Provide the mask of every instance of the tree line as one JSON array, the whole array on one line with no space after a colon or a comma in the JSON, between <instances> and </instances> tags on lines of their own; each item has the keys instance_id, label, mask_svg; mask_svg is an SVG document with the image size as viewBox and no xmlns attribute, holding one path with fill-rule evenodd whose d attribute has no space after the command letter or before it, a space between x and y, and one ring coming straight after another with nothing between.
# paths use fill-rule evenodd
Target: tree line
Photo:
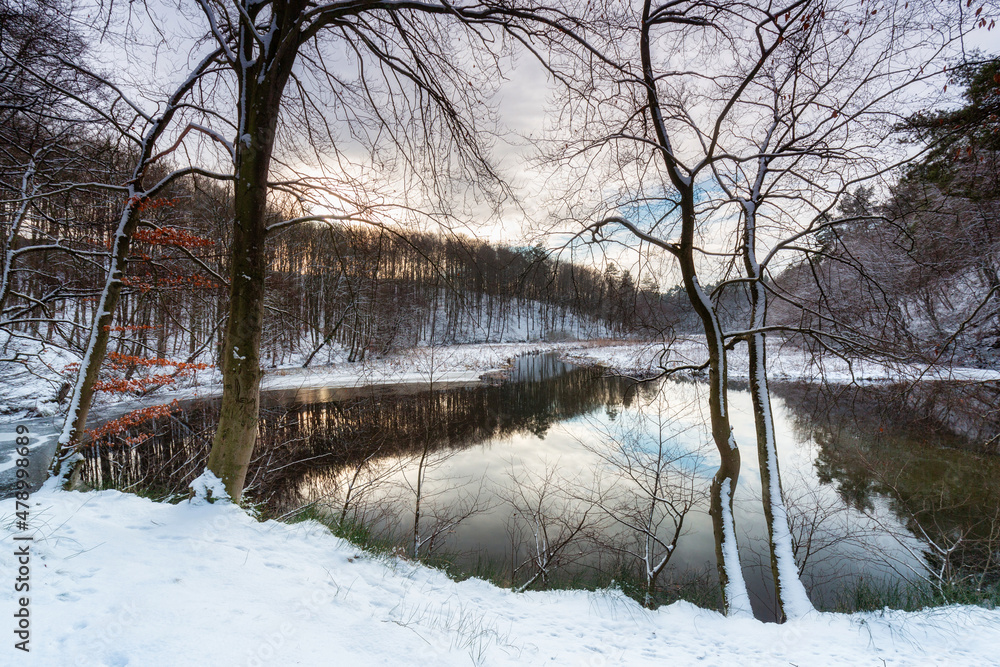
<instances>
[{"instance_id":1,"label":"tree line","mask_svg":"<svg viewBox=\"0 0 1000 667\"><path fill-rule=\"evenodd\" d=\"M537 245L518 248L461 235L414 232L400 226L310 223L290 228L268 242L267 257L264 363L310 365L316 358L333 359L342 350L350 362L422 344L632 336L658 333L678 306L654 287L639 288L631 273L610 262L604 271L567 262ZM226 303L228 224L233 199L227 189L194 177L175 183L141 209L122 280L123 285L110 334L110 347L115 353L217 363L222 345ZM82 354L103 283L100 259L113 242L114 195L74 195L37 197L31 201L16 232L11 233L5 312L23 314L5 319L1 328L12 337L27 337ZM4 182L10 194L4 220L10 220L18 196L8 177ZM16 165L4 175L17 177ZM278 210L270 218L283 219Z\"/></svg>"},{"instance_id":2,"label":"tree line","mask_svg":"<svg viewBox=\"0 0 1000 667\"><path fill-rule=\"evenodd\" d=\"M961 105L949 109L925 109L900 120L893 129L902 139L929 149L902 169L901 178L884 188L875 183L860 185L846 193L810 249L778 275L772 284L780 300L773 310L773 321L787 327L827 331L838 340L831 346L842 354L883 353L901 360L983 366L995 365L1000 354L1000 148L1000 58L982 56L951 71L948 82L962 91ZM811 304L809 312L790 306L797 303Z\"/></svg>"}]
</instances>

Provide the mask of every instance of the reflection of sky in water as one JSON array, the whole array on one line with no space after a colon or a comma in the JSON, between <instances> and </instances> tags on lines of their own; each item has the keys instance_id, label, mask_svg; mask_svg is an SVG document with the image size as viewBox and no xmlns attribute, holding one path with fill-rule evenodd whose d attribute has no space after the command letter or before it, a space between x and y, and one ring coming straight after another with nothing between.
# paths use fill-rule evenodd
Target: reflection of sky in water
<instances>
[{"instance_id":1,"label":"reflection of sky in water","mask_svg":"<svg viewBox=\"0 0 1000 667\"><path fill-rule=\"evenodd\" d=\"M498 490L514 482L531 485L551 473L563 486L583 496L609 484L614 472L606 460L609 441L634 442L645 452L655 454L660 433L678 474L694 474L702 497L685 520L684 532L670 566L677 577L688 571L714 573L714 544L706 494L719 459L706 427L708 422L706 386L698 383L669 381L641 387L627 396L623 404L608 405L550 425L540 437L526 430L463 448L434 453L425 480L428 506L444 507L463 498L476 497L490 509L470 517L449 535L446 550L477 560L502 560L511 550L510 526L513 510ZM833 544L810 558L806 574L814 596L832 601L834 588L824 589L824 583L843 585L842 577L863 565L867 574L887 574L889 569L870 564L872 546L888 551L904 571L918 566L912 553L920 553L917 541L906 539L910 554L883 531L874 536L878 524L903 534L908 534L885 502L876 502L873 511L875 521L844 505L833 486L819 483L813 463L820 448L794 428L783 401L774 398L773 407L783 485L791 502L790 512L801 517L821 513L826 517L815 535L819 542ZM743 457L735 510L744 567L752 595L766 608L770 594L766 533L760 502L760 486L753 415L748 391L730 390L730 417ZM414 486L413 458L402 471L394 476L395 488L402 499L392 513L398 529L405 535L412 527L412 493L398 492ZM845 533L866 537L845 541Z\"/></svg>"}]
</instances>

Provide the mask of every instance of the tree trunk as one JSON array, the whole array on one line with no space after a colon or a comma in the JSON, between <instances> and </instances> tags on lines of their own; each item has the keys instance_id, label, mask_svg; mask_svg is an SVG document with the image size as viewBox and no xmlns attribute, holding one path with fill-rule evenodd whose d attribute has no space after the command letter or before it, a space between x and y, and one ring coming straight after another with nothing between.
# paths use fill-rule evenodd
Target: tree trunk
<instances>
[{"instance_id":1,"label":"tree trunk","mask_svg":"<svg viewBox=\"0 0 1000 667\"><path fill-rule=\"evenodd\" d=\"M233 238L230 250L231 268L229 313L222 352L223 392L218 426L212 445L207 466L223 483L232 500L237 503L241 498L249 465L256 442L260 396L260 347L264 308L264 286L267 268L266 231L268 178L282 93L290 75L296 50L282 50L283 38L294 41L298 38L288 34L289 25L281 23L267 53L254 53L254 42L242 26L240 36L242 64L238 69L241 106L235 158L234 219ZM283 17L295 28L292 18L296 13L291 11Z\"/></svg>"},{"instance_id":2,"label":"tree trunk","mask_svg":"<svg viewBox=\"0 0 1000 667\"><path fill-rule=\"evenodd\" d=\"M710 509L715 539L718 573L726 614L733 616L752 616L752 610L740 564L733 511L733 497L737 484L741 463L740 454L732 429L728 413L726 352L720 322L708 296L698 281L693 255L693 197L691 203L691 218L684 221L679 259L684 285L690 302L701 319L709 352L709 402L712 437L720 456L720 466L712 481L710 496Z\"/></svg>"},{"instance_id":3,"label":"tree trunk","mask_svg":"<svg viewBox=\"0 0 1000 667\"><path fill-rule=\"evenodd\" d=\"M266 185L249 186L242 173L236 187L244 191L244 197L237 196L234 232L231 250L232 264L229 317L227 322L222 355L223 389L218 426L206 467L222 480L231 498L235 501L240 499L256 440L259 411L260 371L260 341L264 307L264 281L266 270L264 219L263 210L257 215L257 208L264 209Z\"/></svg>"},{"instance_id":4,"label":"tree trunk","mask_svg":"<svg viewBox=\"0 0 1000 667\"><path fill-rule=\"evenodd\" d=\"M93 399L94 389L107 349L113 317L118 305L129 252L130 240L140 220L140 201L132 185L129 189L129 197L122 213L112 249L112 262L90 331L89 342L78 371L71 402L58 443L58 449L53 461L53 474L67 474L68 470L63 469L63 458L67 449L77 442L86 427L87 418Z\"/></svg>"},{"instance_id":5,"label":"tree trunk","mask_svg":"<svg viewBox=\"0 0 1000 667\"><path fill-rule=\"evenodd\" d=\"M651 20L652 0L644 0L642 14L642 29L640 33L640 50L647 97L647 110L667 173L680 198L681 232L679 244L659 243L677 258L682 274L685 291L691 304L702 322L709 354L709 396L712 437L720 456L720 467L713 479L710 495L710 514L712 518L716 550L718 573L725 614L736 616L752 616L752 610L740 564L732 505L740 468L740 455L729 420L727 400L727 361L721 324L709 297L699 283L694 257L695 224L697 216L695 207L696 195L692 176L683 172L675 158L657 93L657 80L652 67L651 27L656 23Z\"/></svg>"},{"instance_id":6,"label":"tree trunk","mask_svg":"<svg viewBox=\"0 0 1000 667\"><path fill-rule=\"evenodd\" d=\"M778 620L803 616L814 609L799 576L781 487L775 436L767 377L766 348L765 334L760 330L766 323L766 294L761 284L763 277L755 255L756 234L756 205L752 202L745 202L746 219L743 246L744 264L750 281L749 285L752 309L751 327L754 332L749 336L750 390L754 414L761 483L761 497L768 530L771 568L775 588Z\"/></svg>"},{"instance_id":7,"label":"tree trunk","mask_svg":"<svg viewBox=\"0 0 1000 667\"><path fill-rule=\"evenodd\" d=\"M58 444L52 467L53 475L69 475L71 463L67 460L67 450L75 445L85 426L100 368L103 363L110 334L109 329L119 301L131 238L140 220L141 205L143 201L169 182L170 178L165 178L148 191L143 191L142 181L153 159L153 151L157 141L169 125L182 100L189 90L199 82L201 73L216 59L217 51L203 59L190 76L171 96L163 113L154 120L143 136L137 162L128 185L128 194L116 232L111 253L111 264L91 327L89 342L77 374L71 403Z\"/></svg>"}]
</instances>

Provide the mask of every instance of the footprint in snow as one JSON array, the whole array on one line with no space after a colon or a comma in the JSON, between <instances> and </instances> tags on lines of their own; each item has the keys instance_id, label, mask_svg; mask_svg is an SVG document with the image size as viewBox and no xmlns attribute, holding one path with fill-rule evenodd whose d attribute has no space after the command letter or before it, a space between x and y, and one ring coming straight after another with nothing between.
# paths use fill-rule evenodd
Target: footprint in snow
<instances>
[{"instance_id":1,"label":"footprint in snow","mask_svg":"<svg viewBox=\"0 0 1000 667\"><path fill-rule=\"evenodd\" d=\"M110 667L125 667L130 663L128 658L124 653L116 652L109 655L105 658L104 664Z\"/></svg>"}]
</instances>

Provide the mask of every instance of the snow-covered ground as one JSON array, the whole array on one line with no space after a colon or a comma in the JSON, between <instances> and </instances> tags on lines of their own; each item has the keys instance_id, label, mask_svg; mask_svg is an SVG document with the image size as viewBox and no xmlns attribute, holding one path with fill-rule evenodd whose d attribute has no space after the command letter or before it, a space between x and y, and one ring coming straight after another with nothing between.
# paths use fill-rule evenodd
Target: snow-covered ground
<instances>
[{"instance_id":1,"label":"snow-covered ground","mask_svg":"<svg viewBox=\"0 0 1000 667\"><path fill-rule=\"evenodd\" d=\"M952 366L929 369L912 365L889 365L869 360L847 360L831 355L818 357L800 347L769 340L768 349L769 377L774 380L844 383L863 383L916 380L1000 380L1000 370ZM579 343L567 347L559 352L568 359L605 365L613 372L647 376L657 373L662 367L670 367L703 364L707 359L706 347L697 339L680 339L672 342L666 354L662 342ZM745 380L749 378L749 356L745 345L740 345L728 353L729 380Z\"/></svg>"},{"instance_id":2,"label":"snow-covered ground","mask_svg":"<svg viewBox=\"0 0 1000 667\"><path fill-rule=\"evenodd\" d=\"M487 343L424 346L356 363L344 361L306 368L294 364L265 370L263 390L353 387L384 384L473 383L485 377L503 375L517 355L550 351L571 362L606 367L609 372L639 377L651 377L665 367L703 364L706 357L704 345L695 339L673 341L667 352L659 341L600 341ZM39 437L31 447L50 457L66 405L55 400L60 384L71 376L62 370L74 360L57 348L31 350L39 362L27 368L19 364L7 364L0 387L0 426L30 423L32 433ZM893 367L868 361L847 362L837 357L816 358L797 347L775 344L768 349L771 379L840 382L874 382L925 379L1000 380L1000 370L950 367L930 371L917 367ZM221 394L221 376L216 368L187 376L169 390L161 390L141 398L127 398L117 394L97 393L91 413L91 423L97 423L143 406ZM0 494L11 486L15 458L10 441L0 427ZM749 365L744 345L730 353L730 380L747 379Z\"/></svg>"},{"instance_id":3,"label":"snow-covered ground","mask_svg":"<svg viewBox=\"0 0 1000 667\"><path fill-rule=\"evenodd\" d=\"M264 371L263 390L352 387L384 384L473 383L485 377L501 375L509 368L514 357L532 352L553 352L574 363L605 366L609 372L645 378L656 374L664 367L702 364L706 358L704 346L697 340L675 340L665 354L662 342L612 341L535 342L425 346L355 363L341 362L306 368L290 365ZM65 405L55 401L59 385L70 376L60 371L71 361L60 349L34 351L42 362L28 369L21 365L8 365L0 387L0 425L30 422L32 433L40 436L34 447L51 455ZM768 351L772 379L858 383L923 379L1000 380L1000 370L950 367L931 371L917 367L893 367L868 361L847 362L837 357L816 358L799 348L774 344ZM170 390L161 390L141 398L124 398L119 395L98 393L91 412L92 424L147 405L218 395L221 391L221 378L217 368L188 376ZM0 489L8 488L14 460L8 441L0 431ZM748 357L742 345L730 354L730 380L748 379Z\"/></svg>"},{"instance_id":4,"label":"snow-covered ground","mask_svg":"<svg viewBox=\"0 0 1000 667\"><path fill-rule=\"evenodd\" d=\"M13 665L160 665L543 665L902 665L990 665L1000 656L1000 612L971 607L952 607L914 613L888 612L846 615L819 613L781 625L729 618L680 602L649 612L617 591L513 593L477 579L456 583L440 572L400 559L368 556L315 523L258 522L233 504L194 502L166 505L114 491L76 493L45 488L31 496L30 531L16 531L14 500L0 501L3 546L0 550L0 566L9 592L18 566L13 535L30 535L30 654L14 649L11 594L5 606L9 627L0 662Z\"/></svg>"}]
</instances>

